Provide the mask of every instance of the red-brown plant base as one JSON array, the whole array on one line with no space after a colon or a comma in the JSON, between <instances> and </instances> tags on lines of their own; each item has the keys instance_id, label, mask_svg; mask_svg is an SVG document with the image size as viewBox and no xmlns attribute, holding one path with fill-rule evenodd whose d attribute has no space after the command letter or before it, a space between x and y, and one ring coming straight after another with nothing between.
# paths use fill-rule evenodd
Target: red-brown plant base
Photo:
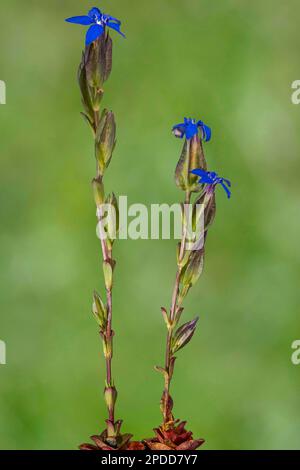
<instances>
[{"instance_id":1,"label":"red-brown plant base","mask_svg":"<svg viewBox=\"0 0 300 470\"><path fill-rule=\"evenodd\" d=\"M153 451L160 450L194 450L200 447L205 441L204 439L193 439L193 434L185 429L186 422L180 422L180 420L177 420L161 426L153 430L155 431L156 437L144 441L148 448Z\"/></svg>"},{"instance_id":2,"label":"red-brown plant base","mask_svg":"<svg viewBox=\"0 0 300 470\"><path fill-rule=\"evenodd\" d=\"M108 437L106 429L101 435L97 435L91 436L91 440L95 443L93 444L86 443L79 446L79 450L94 451L96 450L101 451L111 451L144 450L145 446L140 442L135 441L131 441L132 434L120 434L115 437Z\"/></svg>"}]
</instances>

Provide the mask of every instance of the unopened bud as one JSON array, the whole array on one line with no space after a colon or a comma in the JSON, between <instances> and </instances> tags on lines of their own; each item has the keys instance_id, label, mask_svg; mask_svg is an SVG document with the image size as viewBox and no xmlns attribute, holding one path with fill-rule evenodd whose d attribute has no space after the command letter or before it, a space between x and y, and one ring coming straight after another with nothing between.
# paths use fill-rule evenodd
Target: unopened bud
<instances>
[{"instance_id":1,"label":"unopened bud","mask_svg":"<svg viewBox=\"0 0 300 470\"><path fill-rule=\"evenodd\" d=\"M107 359L111 359L113 356L113 346L112 342L113 334L111 336L107 336L106 332L101 332L101 336L103 340L103 347L104 357Z\"/></svg>"},{"instance_id":2,"label":"unopened bud","mask_svg":"<svg viewBox=\"0 0 300 470\"><path fill-rule=\"evenodd\" d=\"M108 230L108 234L112 233L112 234L116 235L119 230L119 218L120 220L119 213L119 208L117 198L113 191L112 193L110 193L106 200L106 204L110 205L112 209L111 214L112 215L111 220L112 224L111 228L109 225Z\"/></svg>"},{"instance_id":3,"label":"unopened bud","mask_svg":"<svg viewBox=\"0 0 300 470\"><path fill-rule=\"evenodd\" d=\"M198 316L196 319L187 323L186 323L176 331L175 335L172 342L172 353L174 354L188 344L192 338L194 334L196 327L196 326L199 319Z\"/></svg>"},{"instance_id":4,"label":"unopened bud","mask_svg":"<svg viewBox=\"0 0 300 470\"><path fill-rule=\"evenodd\" d=\"M103 269L105 284L107 290L109 291L112 289L113 283L113 262L111 261L104 261L103 264Z\"/></svg>"},{"instance_id":5,"label":"unopened bud","mask_svg":"<svg viewBox=\"0 0 300 470\"><path fill-rule=\"evenodd\" d=\"M104 395L105 401L109 412L113 411L114 409L117 398L117 391L115 387L107 387L109 388L105 388Z\"/></svg>"},{"instance_id":6,"label":"unopened bud","mask_svg":"<svg viewBox=\"0 0 300 470\"><path fill-rule=\"evenodd\" d=\"M93 179L92 184L94 195L95 203L97 207L99 207L104 203L105 199L104 191L104 187L101 176L100 176L97 178Z\"/></svg>"},{"instance_id":7,"label":"unopened bud","mask_svg":"<svg viewBox=\"0 0 300 470\"><path fill-rule=\"evenodd\" d=\"M189 260L187 264L183 270L181 276L181 282L184 288L188 286L191 287L196 284L201 275L203 271L204 263L204 249L196 250L191 253Z\"/></svg>"},{"instance_id":8,"label":"unopened bud","mask_svg":"<svg viewBox=\"0 0 300 470\"><path fill-rule=\"evenodd\" d=\"M99 124L97 128L95 140L95 153L96 159L98 163L100 174L103 175L106 168L108 167L112 157L113 151L115 147L116 141L116 127L114 115L111 111L104 110L101 116Z\"/></svg>"}]
</instances>

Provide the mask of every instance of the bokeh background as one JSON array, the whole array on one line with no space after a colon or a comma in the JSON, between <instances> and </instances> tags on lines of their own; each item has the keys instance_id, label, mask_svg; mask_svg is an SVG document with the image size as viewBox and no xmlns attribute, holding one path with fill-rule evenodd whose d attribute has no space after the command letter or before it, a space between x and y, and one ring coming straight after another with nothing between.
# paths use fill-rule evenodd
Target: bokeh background
<instances>
[{"instance_id":1,"label":"bokeh background","mask_svg":"<svg viewBox=\"0 0 300 470\"><path fill-rule=\"evenodd\" d=\"M187 115L202 119L213 128L213 139L205 148L210 167L233 181L233 197L230 203L219 189L217 218L208 240L205 274L186 302L186 319L200 314L199 330L191 344L179 355L173 390L176 416L187 420L195 435L207 439L206 449L280 449L299 448L300 414L300 368L291 363L291 343L300 337L299 293L300 107L291 104L291 83L300 77L299 1L295 0L191 0L179 1L104 0L97 6L122 20L127 41L114 34L114 70L106 86L105 105L115 111L118 127L118 146L107 176L107 187L129 197L129 203L173 203L183 196L174 184L173 175L182 144L171 136L170 127ZM0 337L7 345L7 366L0 366L0 449L72 449L102 428L106 413L102 397L104 373L102 350L95 323L90 313L92 290L103 285L95 227L95 212L90 185L95 169L91 136L79 114L81 107L76 75L86 28L64 23L66 17L85 13L95 3L76 0L2 0L0 8L0 78L7 84L7 104L0 107L1 150ZM159 307L169 305L175 270L175 241L141 241L116 242L117 269L115 291L114 327L116 331L114 373L119 394L116 416L124 418L124 430L140 438L152 435L152 428L160 423L159 401L162 389L162 377L152 369L163 362L165 331Z\"/></svg>"}]
</instances>

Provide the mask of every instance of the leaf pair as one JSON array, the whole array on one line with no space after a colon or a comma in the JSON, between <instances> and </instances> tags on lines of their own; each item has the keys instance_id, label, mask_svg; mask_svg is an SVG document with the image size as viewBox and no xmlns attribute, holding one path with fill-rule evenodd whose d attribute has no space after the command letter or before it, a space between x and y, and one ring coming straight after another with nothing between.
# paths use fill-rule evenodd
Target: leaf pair
<instances>
[{"instance_id":1,"label":"leaf pair","mask_svg":"<svg viewBox=\"0 0 300 470\"><path fill-rule=\"evenodd\" d=\"M100 295L95 291L94 293L93 300L93 305L92 310L94 315L97 322L100 327L100 330L104 332L106 328L107 324L107 309L102 300Z\"/></svg>"}]
</instances>

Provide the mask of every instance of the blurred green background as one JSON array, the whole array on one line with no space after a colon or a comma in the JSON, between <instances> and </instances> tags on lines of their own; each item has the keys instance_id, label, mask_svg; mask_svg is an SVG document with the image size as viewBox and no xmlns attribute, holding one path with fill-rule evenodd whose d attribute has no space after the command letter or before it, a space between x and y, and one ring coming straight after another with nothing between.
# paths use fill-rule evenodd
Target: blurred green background
<instances>
[{"instance_id":1,"label":"blurred green background","mask_svg":"<svg viewBox=\"0 0 300 470\"><path fill-rule=\"evenodd\" d=\"M300 412L300 366L291 365L291 343L300 337L299 297L300 107L291 104L291 83L300 77L299 1L259 0L192 0L178 1L103 0L97 6L122 20L127 41L114 33L114 62L112 75L106 86L105 105L115 111L118 127L118 144L107 178L107 188L129 197L129 203L173 203L183 197L172 180L182 143L171 136L170 127L187 115L203 120L213 128L213 141L205 146L210 167L233 181L233 197L230 203L219 189L217 218L208 240L205 275L186 301L186 320L200 314L199 328L192 343L179 356L173 390L176 416L187 420L195 436L207 439L206 449L258 449L299 448ZM64 23L66 17L85 13L95 3L76 0L2 0L0 8L0 78L7 84L7 104L0 107L1 150L0 337L7 345L7 366L0 366L0 449L72 449L102 428L106 413L102 397L104 371L101 346L90 310L92 290L103 288L98 241L95 235L95 212L90 185L95 168L91 135L79 114L81 107L76 75L86 28ZM162 390L162 378L152 368L163 363L165 331L159 307L169 305L175 270L175 241L118 241L115 252L118 265L116 274L114 324L116 332L114 370L119 396L116 415L124 419L124 429L139 438L152 436L152 428L160 423L159 401Z\"/></svg>"}]
</instances>

